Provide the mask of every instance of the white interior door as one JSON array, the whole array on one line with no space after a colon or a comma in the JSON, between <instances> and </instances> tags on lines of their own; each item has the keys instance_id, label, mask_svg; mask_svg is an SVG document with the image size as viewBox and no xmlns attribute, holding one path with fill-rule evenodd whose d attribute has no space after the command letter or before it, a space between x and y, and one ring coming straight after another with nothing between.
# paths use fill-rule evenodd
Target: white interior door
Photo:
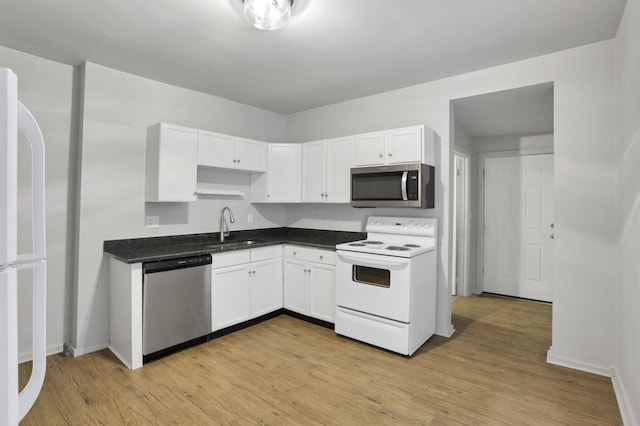
<instances>
[{"instance_id":1,"label":"white interior door","mask_svg":"<svg viewBox=\"0 0 640 426\"><path fill-rule=\"evenodd\" d=\"M483 291L544 301L552 302L554 268L553 259L553 154L491 158L485 159L484 231L484 264Z\"/></svg>"}]
</instances>

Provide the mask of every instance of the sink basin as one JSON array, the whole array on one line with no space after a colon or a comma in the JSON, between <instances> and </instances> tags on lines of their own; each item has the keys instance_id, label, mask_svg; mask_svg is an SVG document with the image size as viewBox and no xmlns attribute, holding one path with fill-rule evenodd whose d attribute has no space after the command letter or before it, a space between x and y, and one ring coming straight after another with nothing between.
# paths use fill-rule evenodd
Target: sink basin
<instances>
[{"instance_id":1,"label":"sink basin","mask_svg":"<svg viewBox=\"0 0 640 426\"><path fill-rule=\"evenodd\" d=\"M207 245L204 247L208 248L215 249L236 248L243 247L247 247L264 242L260 240L245 240L243 241L228 241Z\"/></svg>"}]
</instances>

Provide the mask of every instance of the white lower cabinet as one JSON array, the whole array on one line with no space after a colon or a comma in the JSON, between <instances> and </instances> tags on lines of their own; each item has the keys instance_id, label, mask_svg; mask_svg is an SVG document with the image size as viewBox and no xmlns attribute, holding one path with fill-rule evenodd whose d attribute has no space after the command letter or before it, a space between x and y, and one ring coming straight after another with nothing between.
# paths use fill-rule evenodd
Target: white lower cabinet
<instances>
[{"instance_id":1,"label":"white lower cabinet","mask_svg":"<svg viewBox=\"0 0 640 426\"><path fill-rule=\"evenodd\" d=\"M282 246L275 246L212 255L212 331L219 330L276 310L282 308Z\"/></svg>"},{"instance_id":2,"label":"white lower cabinet","mask_svg":"<svg viewBox=\"0 0 640 426\"><path fill-rule=\"evenodd\" d=\"M243 264L234 266L216 269L212 269L212 320L213 324L212 331L218 330L250 319L251 309L251 287L250 264Z\"/></svg>"},{"instance_id":3,"label":"white lower cabinet","mask_svg":"<svg viewBox=\"0 0 640 426\"><path fill-rule=\"evenodd\" d=\"M309 263L309 299L308 314L309 316L333 323L335 319L335 265Z\"/></svg>"},{"instance_id":4,"label":"white lower cabinet","mask_svg":"<svg viewBox=\"0 0 640 426\"><path fill-rule=\"evenodd\" d=\"M251 286L252 290L252 318L269 313L279 309L283 307L282 265L282 259L280 258L267 260L251 264L252 274Z\"/></svg>"},{"instance_id":5,"label":"white lower cabinet","mask_svg":"<svg viewBox=\"0 0 640 426\"><path fill-rule=\"evenodd\" d=\"M335 251L323 250L289 245L285 245L284 250L284 307L292 311L329 322L334 322L335 314Z\"/></svg>"},{"instance_id":6,"label":"white lower cabinet","mask_svg":"<svg viewBox=\"0 0 640 426\"><path fill-rule=\"evenodd\" d=\"M308 312L307 300L308 302L308 294L306 282L307 278L308 262L284 257L284 308L306 315Z\"/></svg>"}]
</instances>

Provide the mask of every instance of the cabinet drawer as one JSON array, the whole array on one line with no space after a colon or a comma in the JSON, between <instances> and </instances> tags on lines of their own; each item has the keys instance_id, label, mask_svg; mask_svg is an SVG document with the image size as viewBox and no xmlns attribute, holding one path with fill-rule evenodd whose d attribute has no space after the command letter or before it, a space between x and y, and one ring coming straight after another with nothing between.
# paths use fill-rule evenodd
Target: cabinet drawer
<instances>
[{"instance_id":1,"label":"cabinet drawer","mask_svg":"<svg viewBox=\"0 0 640 426\"><path fill-rule=\"evenodd\" d=\"M327 264L334 265L336 264L336 256L335 251L314 249L309 249L309 255L308 260L312 262Z\"/></svg>"},{"instance_id":2,"label":"cabinet drawer","mask_svg":"<svg viewBox=\"0 0 640 426\"><path fill-rule=\"evenodd\" d=\"M309 249L299 246L286 245L284 248L284 256L287 258L291 258L306 261L308 260L308 255Z\"/></svg>"},{"instance_id":3,"label":"cabinet drawer","mask_svg":"<svg viewBox=\"0 0 640 426\"><path fill-rule=\"evenodd\" d=\"M239 251L217 254L212 254L212 265L213 269L236 265L240 264L249 263L251 259L250 250L239 250Z\"/></svg>"},{"instance_id":4,"label":"cabinet drawer","mask_svg":"<svg viewBox=\"0 0 640 426\"><path fill-rule=\"evenodd\" d=\"M253 262L282 257L282 245L277 245L275 246L266 247L251 249L251 262Z\"/></svg>"}]
</instances>

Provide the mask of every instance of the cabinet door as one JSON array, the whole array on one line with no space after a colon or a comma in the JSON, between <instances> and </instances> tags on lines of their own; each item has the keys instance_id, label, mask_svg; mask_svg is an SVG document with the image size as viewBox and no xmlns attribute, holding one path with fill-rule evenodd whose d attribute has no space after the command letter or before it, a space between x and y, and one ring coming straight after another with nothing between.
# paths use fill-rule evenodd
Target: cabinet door
<instances>
[{"instance_id":1,"label":"cabinet door","mask_svg":"<svg viewBox=\"0 0 640 426\"><path fill-rule=\"evenodd\" d=\"M319 319L333 323L335 319L335 266L331 265L310 263L309 270L309 310L308 315Z\"/></svg>"},{"instance_id":2,"label":"cabinet door","mask_svg":"<svg viewBox=\"0 0 640 426\"><path fill-rule=\"evenodd\" d=\"M326 166L325 145L325 141L316 141L302 144L302 202L324 202L326 199L325 176Z\"/></svg>"},{"instance_id":3,"label":"cabinet door","mask_svg":"<svg viewBox=\"0 0 640 426\"><path fill-rule=\"evenodd\" d=\"M225 268L213 269L212 274L212 311L213 331L217 330L248 320L251 315L251 293L250 266L246 264L244 265L238 265Z\"/></svg>"},{"instance_id":4,"label":"cabinet door","mask_svg":"<svg viewBox=\"0 0 640 426\"><path fill-rule=\"evenodd\" d=\"M200 130L198 138L198 165L213 167L232 169L236 167L235 146L235 137L217 133Z\"/></svg>"},{"instance_id":5,"label":"cabinet door","mask_svg":"<svg viewBox=\"0 0 640 426\"><path fill-rule=\"evenodd\" d=\"M146 159L146 180L145 197L146 201L156 201L179 202L196 200L197 162L197 130L189 128L161 123L148 127L147 136Z\"/></svg>"},{"instance_id":6,"label":"cabinet door","mask_svg":"<svg viewBox=\"0 0 640 426\"><path fill-rule=\"evenodd\" d=\"M275 311L283 307L282 259L278 258L255 263L251 263L252 311L252 317L257 317L264 314Z\"/></svg>"},{"instance_id":7,"label":"cabinet door","mask_svg":"<svg viewBox=\"0 0 640 426\"><path fill-rule=\"evenodd\" d=\"M382 165L385 161L385 136L384 132L376 132L372 133L356 135L354 138L354 158L355 166L365 166Z\"/></svg>"},{"instance_id":8,"label":"cabinet door","mask_svg":"<svg viewBox=\"0 0 640 426\"><path fill-rule=\"evenodd\" d=\"M325 201L333 203L349 203L350 199L351 183L350 170L353 165L353 137L347 137L326 140L326 180Z\"/></svg>"},{"instance_id":9,"label":"cabinet door","mask_svg":"<svg viewBox=\"0 0 640 426\"><path fill-rule=\"evenodd\" d=\"M422 126L415 126L390 130L386 132L387 164L414 162L421 162L423 158L422 153L423 130Z\"/></svg>"},{"instance_id":10,"label":"cabinet door","mask_svg":"<svg viewBox=\"0 0 640 426\"><path fill-rule=\"evenodd\" d=\"M268 165L267 174L267 190L266 192L267 202L298 202L300 199L300 144L269 144Z\"/></svg>"},{"instance_id":11,"label":"cabinet door","mask_svg":"<svg viewBox=\"0 0 640 426\"><path fill-rule=\"evenodd\" d=\"M267 167L267 143L259 141L240 138L238 138L236 144L236 169L257 172L265 172Z\"/></svg>"},{"instance_id":12,"label":"cabinet door","mask_svg":"<svg viewBox=\"0 0 640 426\"><path fill-rule=\"evenodd\" d=\"M308 263L289 259L284 259L284 307L289 310L304 314L306 315L308 310L307 305L307 285Z\"/></svg>"}]
</instances>

